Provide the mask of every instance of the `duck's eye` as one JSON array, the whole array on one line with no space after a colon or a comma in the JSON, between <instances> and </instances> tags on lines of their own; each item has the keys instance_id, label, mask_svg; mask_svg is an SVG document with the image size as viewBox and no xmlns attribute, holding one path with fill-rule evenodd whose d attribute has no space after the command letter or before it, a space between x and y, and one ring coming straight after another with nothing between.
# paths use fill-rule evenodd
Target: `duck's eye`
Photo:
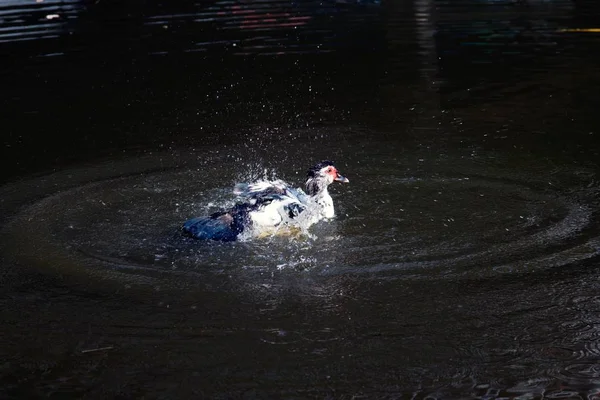
<instances>
[{"instance_id":1,"label":"duck's eye","mask_svg":"<svg viewBox=\"0 0 600 400\"><path fill-rule=\"evenodd\" d=\"M331 173L332 171L332 167L328 167L326 171L326 172Z\"/></svg>"}]
</instances>

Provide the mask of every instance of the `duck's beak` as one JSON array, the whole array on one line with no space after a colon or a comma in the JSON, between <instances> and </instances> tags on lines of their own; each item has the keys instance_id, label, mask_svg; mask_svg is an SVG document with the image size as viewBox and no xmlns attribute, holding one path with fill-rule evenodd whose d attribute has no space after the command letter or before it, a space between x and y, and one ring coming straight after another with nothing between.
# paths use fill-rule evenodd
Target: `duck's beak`
<instances>
[{"instance_id":1,"label":"duck's beak","mask_svg":"<svg viewBox=\"0 0 600 400\"><path fill-rule=\"evenodd\" d=\"M341 175L338 173L334 180L340 182L345 183L349 183L349 180L345 177Z\"/></svg>"}]
</instances>

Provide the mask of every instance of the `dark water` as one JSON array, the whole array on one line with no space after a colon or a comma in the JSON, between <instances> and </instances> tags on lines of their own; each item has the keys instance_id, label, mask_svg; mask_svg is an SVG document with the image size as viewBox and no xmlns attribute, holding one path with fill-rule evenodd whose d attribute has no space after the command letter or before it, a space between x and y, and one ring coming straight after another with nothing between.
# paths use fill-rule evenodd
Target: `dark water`
<instances>
[{"instance_id":1,"label":"dark water","mask_svg":"<svg viewBox=\"0 0 600 400\"><path fill-rule=\"evenodd\" d=\"M598 112L600 42L598 6L591 2L553 1L214 1L194 2L28 1L6 0L0 4L0 106L4 165L0 190L0 305L2 320L0 348L0 398L523 398L600 398L600 300L597 271L600 247L598 160L600 127ZM230 244L194 242L178 234L183 220L231 205L234 183L273 176L301 185L306 167L323 158L332 159L352 184L331 187L338 215L332 222L315 225L307 238L271 238Z\"/></svg>"}]
</instances>

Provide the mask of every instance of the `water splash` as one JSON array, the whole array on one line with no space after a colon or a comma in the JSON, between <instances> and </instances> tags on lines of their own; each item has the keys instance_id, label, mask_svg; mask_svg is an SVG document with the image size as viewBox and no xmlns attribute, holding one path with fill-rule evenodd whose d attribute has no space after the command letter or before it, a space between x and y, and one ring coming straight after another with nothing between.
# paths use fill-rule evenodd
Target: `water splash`
<instances>
[{"instance_id":1,"label":"water splash","mask_svg":"<svg viewBox=\"0 0 600 400\"><path fill-rule=\"evenodd\" d=\"M110 171L101 166L58 174L4 188L5 205L22 203L20 185L39 187L44 198L19 211L3 231L7 242L15 245L4 249L15 260L27 258L28 262L61 269L66 265L100 275L109 265L111 271L126 271L130 278L138 275L209 276L224 273L276 273L283 270L307 270L322 276L359 275L381 279L448 279L494 276L567 265L597 256L600 248L596 223L595 189L594 185L573 190L561 183L559 174L552 175L552 185L548 184L546 175L536 176L531 167L525 176L521 169L505 169L511 164L497 154L473 164L467 159L445 155L428 163L418 161L424 157L414 154L414 166L409 159L398 159L393 151L368 164L346 165L359 182L334 193L337 216L334 220L313 225L315 214L312 208L292 225L292 232L271 232L258 240L245 241L231 246L187 240L180 235L181 224L191 217L208 214L234 205L233 186L243 178L287 178L295 175L288 164L266 166L260 161L239 162L252 159L253 152L243 146L233 151L204 153L200 167L177 167L199 163L197 155L179 152L171 159L163 154L150 156L148 166L160 157L162 166L159 171L125 174L128 169L144 167L144 161L126 159L123 165L106 164ZM564 170L565 176L572 181L573 171ZM585 179L590 177L581 171L577 174Z\"/></svg>"}]
</instances>

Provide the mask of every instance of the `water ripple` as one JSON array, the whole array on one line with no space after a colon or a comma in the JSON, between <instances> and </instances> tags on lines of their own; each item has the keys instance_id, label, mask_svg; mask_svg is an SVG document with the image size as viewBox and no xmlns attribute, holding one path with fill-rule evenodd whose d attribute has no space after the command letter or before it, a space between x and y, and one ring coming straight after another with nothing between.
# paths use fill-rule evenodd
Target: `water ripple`
<instances>
[{"instance_id":1,"label":"water ripple","mask_svg":"<svg viewBox=\"0 0 600 400\"><path fill-rule=\"evenodd\" d=\"M183 277L193 277L199 283L208 275L227 277L234 273L239 282L258 286L252 290L259 292L265 277L308 271L314 276L329 277L359 275L381 279L450 279L483 277L534 271L571 264L597 256L600 250L594 186L574 189L560 183L558 174L552 176L553 184L548 184L546 175L537 176L530 167L526 175L505 167L512 164L495 154L476 163L448 154L427 163L387 157L382 153L374 165L352 167L360 184L335 189L339 219L328 224L319 224L313 228L314 237L298 241L282 238L230 244L198 242L180 237L180 224L191 216L209 213L232 204L231 188L235 182L249 178L234 168L218 168L240 158L236 153L249 151L245 146L237 150L204 154L197 169L176 167L179 163L197 164L196 155L177 154L172 167L168 168L167 155L158 156L162 167L159 171L140 173L139 166L154 162L132 160L123 164L117 177L100 179L111 174L100 167L92 168L98 179L89 184L69 177L65 190L52 194L20 211L4 230L11 257L17 261L27 256L27 263L61 269L68 268L97 275L109 271L119 277L137 277L145 282L169 275L184 283ZM4 190L5 205L19 204L20 189L7 186ZM311 284L312 290L325 289L319 296L331 296L336 286ZM279 282L272 282L265 293L288 289ZM90 179L91 171L64 173ZM572 307L585 300L587 308L593 300L573 298ZM554 347L555 332L549 332L547 346ZM46 178L26 185L41 187ZM256 282L251 276L264 277ZM528 341L526 331L521 339ZM570 179L574 174L565 170Z\"/></svg>"},{"instance_id":2,"label":"water ripple","mask_svg":"<svg viewBox=\"0 0 600 400\"><path fill-rule=\"evenodd\" d=\"M579 362L571 364L563 368L549 371L549 375L553 376L570 385L581 387L588 387L600 385L600 366L596 360L591 360L586 362Z\"/></svg>"}]
</instances>

